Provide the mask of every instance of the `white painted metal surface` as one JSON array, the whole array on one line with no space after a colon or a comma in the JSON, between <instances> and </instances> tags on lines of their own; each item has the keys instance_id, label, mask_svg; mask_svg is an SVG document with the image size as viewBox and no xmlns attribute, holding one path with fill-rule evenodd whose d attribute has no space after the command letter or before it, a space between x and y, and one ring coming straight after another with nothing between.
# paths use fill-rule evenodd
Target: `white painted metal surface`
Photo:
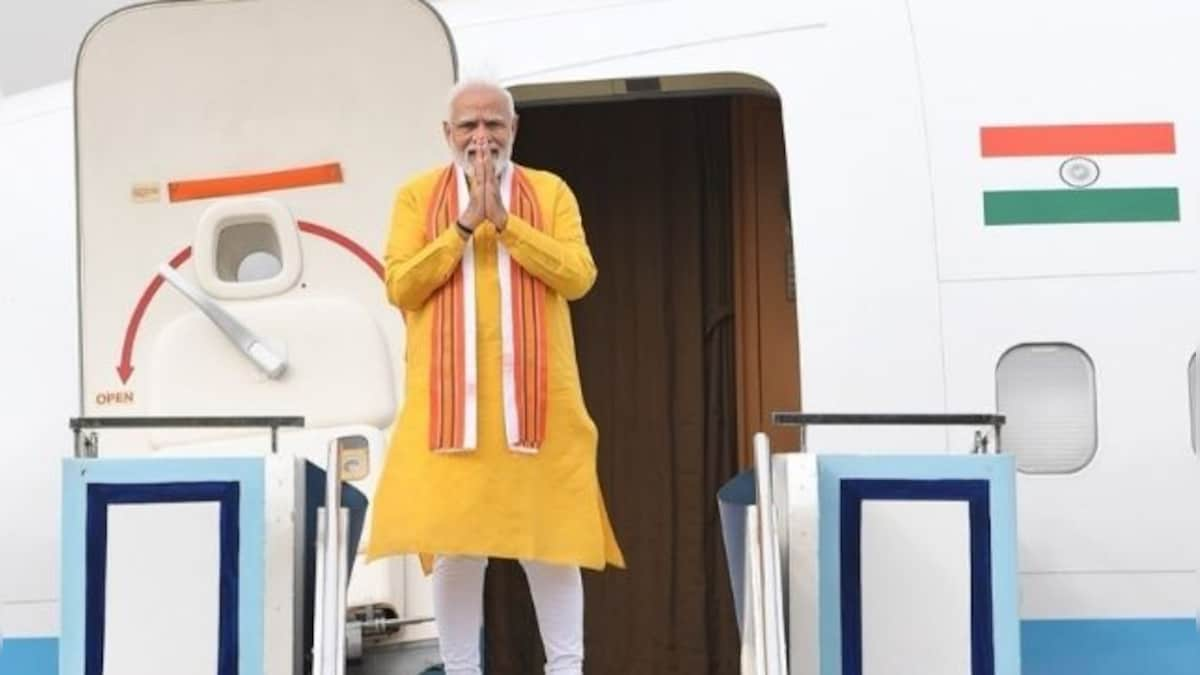
<instances>
[{"instance_id":1,"label":"white painted metal surface","mask_svg":"<svg viewBox=\"0 0 1200 675\"><path fill-rule=\"evenodd\" d=\"M966 502L906 502L865 500L862 505L861 538L861 594L863 663L863 675L960 675L971 672L971 583L970 532Z\"/></svg>"},{"instance_id":2,"label":"white painted metal surface","mask_svg":"<svg viewBox=\"0 0 1200 675\"><path fill-rule=\"evenodd\" d=\"M220 505L212 502L202 503L109 505L108 509L108 549L105 573L104 672L126 675L161 675L165 663L181 675L207 675L217 671L220 587ZM188 537L178 537L178 532L188 532Z\"/></svg>"},{"instance_id":3,"label":"white painted metal surface","mask_svg":"<svg viewBox=\"0 0 1200 675\"><path fill-rule=\"evenodd\" d=\"M60 495L59 459L71 455L71 436L65 420L78 412L78 365L74 308L75 278L74 248L73 139L69 82L0 101L0 201L6 210L0 226L0 308L6 328L0 336L0 369L11 386L0 387L0 422L5 438L0 457L0 533L6 550L21 551L21 555L0 555L0 605L5 605L4 632L9 638L57 635L59 623Z\"/></svg>"},{"instance_id":4,"label":"white painted metal surface","mask_svg":"<svg viewBox=\"0 0 1200 675\"><path fill-rule=\"evenodd\" d=\"M318 529L315 549L317 558L315 592L313 670L321 675L343 675L346 663L346 587L348 579L346 535L348 531L348 511L341 506L342 494L341 458L338 441L334 439L328 447L324 505L318 512Z\"/></svg>"},{"instance_id":5,"label":"white painted metal surface","mask_svg":"<svg viewBox=\"0 0 1200 675\"><path fill-rule=\"evenodd\" d=\"M787 672L788 649L784 617L784 586L780 562L781 554L777 503L774 496L771 448L766 434L758 433L753 438L755 466L756 502L754 521L747 524L747 529L757 529L757 559L752 561L759 569L752 571L752 578L758 578L757 588L761 594L761 600L754 603L756 614L752 623L756 631L756 648L760 645L757 634L761 634L761 651L756 651L760 670L767 675L782 675Z\"/></svg>"},{"instance_id":6,"label":"white painted metal surface","mask_svg":"<svg viewBox=\"0 0 1200 675\"><path fill-rule=\"evenodd\" d=\"M782 557L785 562L782 580L786 588L788 675L816 675L820 674L819 551L819 493L816 455L809 453L783 453L773 456L772 463L778 489L775 494L780 510L780 542L785 542Z\"/></svg>"}]
</instances>

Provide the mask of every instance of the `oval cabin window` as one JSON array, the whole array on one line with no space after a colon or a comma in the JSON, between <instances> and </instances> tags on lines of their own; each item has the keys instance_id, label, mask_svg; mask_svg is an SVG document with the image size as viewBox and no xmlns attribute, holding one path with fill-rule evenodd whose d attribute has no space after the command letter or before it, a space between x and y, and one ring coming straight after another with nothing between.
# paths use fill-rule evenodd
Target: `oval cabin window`
<instances>
[{"instance_id":1,"label":"oval cabin window","mask_svg":"<svg viewBox=\"0 0 1200 675\"><path fill-rule=\"evenodd\" d=\"M1024 473L1061 474L1079 471L1093 459L1097 448L1096 400L1094 367L1088 355L1077 347L1067 344L1024 344L1012 348L999 359L996 372L998 410L1008 418L1004 428L1004 448L1016 455L1018 469Z\"/></svg>"}]
</instances>

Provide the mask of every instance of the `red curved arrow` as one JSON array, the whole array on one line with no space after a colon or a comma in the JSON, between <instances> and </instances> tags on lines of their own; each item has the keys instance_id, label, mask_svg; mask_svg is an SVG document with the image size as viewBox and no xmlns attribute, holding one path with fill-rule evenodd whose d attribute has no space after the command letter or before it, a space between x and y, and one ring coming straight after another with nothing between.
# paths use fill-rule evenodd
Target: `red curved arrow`
<instances>
[{"instance_id":1,"label":"red curved arrow","mask_svg":"<svg viewBox=\"0 0 1200 675\"><path fill-rule=\"evenodd\" d=\"M298 221L298 226L301 231L325 238L343 247L352 253L366 264L383 280L385 275L383 266L369 251L356 242L342 234L326 227L305 221Z\"/></svg>"},{"instance_id":2,"label":"red curved arrow","mask_svg":"<svg viewBox=\"0 0 1200 675\"><path fill-rule=\"evenodd\" d=\"M134 370L131 359L136 335L144 314L151 300L165 281L161 275L155 275L143 292L127 325L120 362L116 369L123 385L127 383ZM329 228L309 222L299 221L298 226L301 231L324 238L348 250L371 268L380 279L384 279L384 267L369 251L353 240ZM178 268L191 257L192 250L190 246L177 253L168 263L174 268Z\"/></svg>"},{"instance_id":3,"label":"red curved arrow","mask_svg":"<svg viewBox=\"0 0 1200 675\"><path fill-rule=\"evenodd\" d=\"M138 328L150 301L164 282L162 275L155 275L142 294L128 323L125 335L120 363L116 369L123 385L126 383L134 370L131 361L133 346ZM191 256L192 250L190 246L184 248L169 261L170 267L177 268Z\"/></svg>"}]
</instances>

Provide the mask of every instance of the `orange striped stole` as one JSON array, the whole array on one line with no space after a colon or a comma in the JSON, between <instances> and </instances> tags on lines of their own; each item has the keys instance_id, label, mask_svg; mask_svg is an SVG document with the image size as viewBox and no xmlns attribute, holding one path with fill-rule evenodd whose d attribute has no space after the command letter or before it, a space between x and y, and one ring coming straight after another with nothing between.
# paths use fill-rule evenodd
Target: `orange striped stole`
<instances>
[{"instance_id":1,"label":"orange striped stole","mask_svg":"<svg viewBox=\"0 0 1200 675\"><path fill-rule=\"evenodd\" d=\"M506 438L512 451L536 454L545 438L548 385L547 323L545 313L546 285L512 260L503 244L497 241L497 256L501 302L502 363L482 366L501 370ZM440 452L470 451L476 447L478 428L478 410L475 354L476 324L474 289L475 271L473 246L468 243L461 264L431 299L433 310L430 391L430 448ZM464 204L459 204L460 177L452 165L439 178L427 212L426 235L430 241L455 224ZM513 164L502 193L509 212L541 231L545 227L535 191L522 170Z\"/></svg>"}]
</instances>

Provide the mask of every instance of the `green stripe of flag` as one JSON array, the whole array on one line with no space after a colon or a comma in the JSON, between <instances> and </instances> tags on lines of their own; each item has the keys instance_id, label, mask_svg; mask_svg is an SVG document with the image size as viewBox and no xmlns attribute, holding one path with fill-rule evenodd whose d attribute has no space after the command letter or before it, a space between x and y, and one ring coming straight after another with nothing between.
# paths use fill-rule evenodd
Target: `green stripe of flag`
<instances>
[{"instance_id":1,"label":"green stripe of flag","mask_svg":"<svg viewBox=\"0 0 1200 675\"><path fill-rule=\"evenodd\" d=\"M989 191L984 193L985 225L997 225L1126 222L1174 222L1180 219L1178 188L1120 188L1116 189L1084 189Z\"/></svg>"}]
</instances>

